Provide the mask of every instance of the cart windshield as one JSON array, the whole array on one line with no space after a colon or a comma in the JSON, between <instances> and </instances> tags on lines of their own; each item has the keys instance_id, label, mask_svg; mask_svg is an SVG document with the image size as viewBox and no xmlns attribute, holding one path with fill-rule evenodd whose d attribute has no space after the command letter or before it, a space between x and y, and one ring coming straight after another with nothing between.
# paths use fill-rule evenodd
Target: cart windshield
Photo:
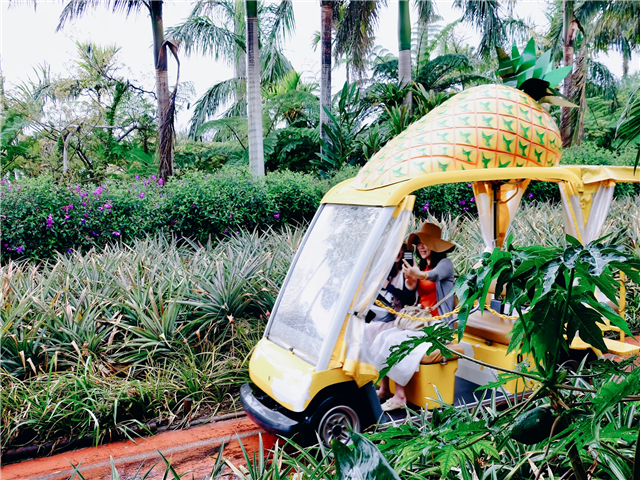
<instances>
[{"instance_id":1,"label":"cart windshield","mask_svg":"<svg viewBox=\"0 0 640 480\"><path fill-rule=\"evenodd\" d=\"M379 207L371 207L340 205L325 205L312 227L292 267L288 278L280 293L280 297L273 313L267 338L288 348L292 347L312 359L318 358L323 339L328 331L362 248L384 209Z\"/></svg>"}]
</instances>

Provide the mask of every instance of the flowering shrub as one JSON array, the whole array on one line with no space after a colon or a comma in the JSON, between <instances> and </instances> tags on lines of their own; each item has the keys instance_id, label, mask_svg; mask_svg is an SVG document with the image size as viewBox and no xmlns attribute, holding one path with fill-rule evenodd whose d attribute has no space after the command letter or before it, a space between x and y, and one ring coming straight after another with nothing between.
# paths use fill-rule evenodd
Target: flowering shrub
<instances>
[{"instance_id":1,"label":"flowering shrub","mask_svg":"<svg viewBox=\"0 0 640 480\"><path fill-rule=\"evenodd\" d=\"M310 175L288 172L270 173L262 180L254 181L246 171L222 170L216 173L192 172L163 184L161 179L137 177L130 181L110 181L102 185L58 185L46 176L10 183L3 179L0 183L0 198L2 202L2 225L1 242L3 259L25 255L34 258L46 258L58 253L104 246L108 242L129 240L155 234L159 231L204 242L221 235L227 235L246 229L276 227L285 223L297 223L309 220L315 212L322 197L333 184L333 180L320 180Z\"/></svg>"}]
</instances>

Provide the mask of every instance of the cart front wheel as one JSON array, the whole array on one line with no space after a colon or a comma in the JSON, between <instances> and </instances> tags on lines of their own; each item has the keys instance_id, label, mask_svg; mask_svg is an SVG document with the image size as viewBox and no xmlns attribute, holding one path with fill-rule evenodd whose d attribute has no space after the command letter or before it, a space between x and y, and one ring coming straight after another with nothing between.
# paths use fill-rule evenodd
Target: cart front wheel
<instances>
[{"instance_id":1,"label":"cart front wheel","mask_svg":"<svg viewBox=\"0 0 640 480\"><path fill-rule=\"evenodd\" d=\"M349 430L360 432L361 429L359 416L353 408L347 405L335 405L327 410L321 418L316 429L321 440L326 447L330 447L332 439L335 439L344 444L349 444L351 440Z\"/></svg>"}]
</instances>

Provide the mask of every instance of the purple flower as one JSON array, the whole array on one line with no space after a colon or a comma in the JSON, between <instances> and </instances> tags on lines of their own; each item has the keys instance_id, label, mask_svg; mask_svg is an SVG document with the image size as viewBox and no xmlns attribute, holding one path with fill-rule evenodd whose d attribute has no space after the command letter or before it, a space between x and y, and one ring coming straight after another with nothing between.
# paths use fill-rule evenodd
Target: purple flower
<instances>
[{"instance_id":1,"label":"purple flower","mask_svg":"<svg viewBox=\"0 0 640 480\"><path fill-rule=\"evenodd\" d=\"M472 197L470 200L470 202L475 203L475 197Z\"/></svg>"},{"instance_id":2,"label":"purple flower","mask_svg":"<svg viewBox=\"0 0 640 480\"><path fill-rule=\"evenodd\" d=\"M104 207L107 209L111 209L112 207L112 205L107 203L106 205L105 203Z\"/></svg>"},{"instance_id":3,"label":"purple flower","mask_svg":"<svg viewBox=\"0 0 640 480\"><path fill-rule=\"evenodd\" d=\"M4 249L5 248L8 247L8 244L4 243L6 244L3 244Z\"/></svg>"},{"instance_id":4,"label":"purple flower","mask_svg":"<svg viewBox=\"0 0 640 480\"><path fill-rule=\"evenodd\" d=\"M534 193L529 193L528 198L531 199L532 199L534 195L532 194Z\"/></svg>"},{"instance_id":5,"label":"purple flower","mask_svg":"<svg viewBox=\"0 0 640 480\"><path fill-rule=\"evenodd\" d=\"M46 228L52 228L54 222L53 219L52 214L49 214L49 215L46 220Z\"/></svg>"},{"instance_id":6,"label":"purple flower","mask_svg":"<svg viewBox=\"0 0 640 480\"><path fill-rule=\"evenodd\" d=\"M466 203L466 201L464 200L462 200L460 201L459 202L460 205L465 205Z\"/></svg>"},{"instance_id":7,"label":"purple flower","mask_svg":"<svg viewBox=\"0 0 640 480\"><path fill-rule=\"evenodd\" d=\"M472 184L467 184L467 186L468 188L472 188Z\"/></svg>"},{"instance_id":8,"label":"purple flower","mask_svg":"<svg viewBox=\"0 0 640 480\"><path fill-rule=\"evenodd\" d=\"M225 230L224 233L227 234L229 233L229 230Z\"/></svg>"},{"instance_id":9,"label":"purple flower","mask_svg":"<svg viewBox=\"0 0 640 480\"><path fill-rule=\"evenodd\" d=\"M81 191L80 190L79 195L81 198L85 198L88 194L89 193L85 191Z\"/></svg>"},{"instance_id":10,"label":"purple flower","mask_svg":"<svg viewBox=\"0 0 640 480\"><path fill-rule=\"evenodd\" d=\"M98 210L103 211L104 209L104 207L100 206L99 205Z\"/></svg>"},{"instance_id":11,"label":"purple flower","mask_svg":"<svg viewBox=\"0 0 640 480\"><path fill-rule=\"evenodd\" d=\"M233 214L231 214L230 213L229 218L232 218L233 216Z\"/></svg>"},{"instance_id":12,"label":"purple flower","mask_svg":"<svg viewBox=\"0 0 640 480\"><path fill-rule=\"evenodd\" d=\"M16 188L16 190L20 191L21 187L21 185L17 185Z\"/></svg>"},{"instance_id":13,"label":"purple flower","mask_svg":"<svg viewBox=\"0 0 640 480\"><path fill-rule=\"evenodd\" d=\"M86 206L86 202L83 201L82 204L84 206Z\"/></svg>"},{"instance_id":14,"label":"purple flower","mask_svg":"<svg viewBox=\"0 0 640 480\"><path fill-rule=\"evenodd\" d=\"M467 207L463 207L463 210L467 210L470 208Z\"/></svg>"},{"instance_id":15,"label":"purple flower","mask_svg":"<svg viewBox=\"0 0 640 480\"><path fill-rule=\"evenodd\" d=\"M143 192L139 194L140 199L141 198L144 198L145 197L145 193Z\"/></svg>"},{"instance_id":16,"label":"purple flower","mask_svg":"<svg viewBox=\"0 0 640 480\"><path fill-rule=\"evenodd\" d=\"M114 231L113 233L112 231L112 235L117 237L120 236L120 232Z\"/></svg>"},{"instance_id":17,"label":"purple flower","mask_svg":"<svg viewBox=\"0 0 640 480\"><path fill-rule=\"evenodd\" d=\"M158 179L158 183L161 187L163 184L164 183L162 178L160 178Z\"/></svg>"},{"instance_id":18,"label":"purple flower","mask_svg":"<svg viewBox=\"0 0 640 480\"><path fill-rule=\"evenodd\" d=\"M76 184L75 191L78 192L80 191L80 187L77 185Z\"/></svg>"},{"instance_id":19,"label":"purple flower","mask_svg":"<svg viewBox=\"0 0 640 480\"><path fill-rule=\"evenodd\" d=\"M19 246L14 249L17 253L22 254L24 250L25 247L23 246Z\"/></svg>"},{"instance_id":20,"label":"purple flower","mask_svg":"<svg viewBox=\"0 0 640 480\"><path fill-rule=\"evenodd\" d=\"M100 196L103 191L103 188L100 186L98 187L91 193L95 196Z\"/></svg>"},{"instance_id":21,"label":"purple flower","mask_svg":"<svg viewBox=\"0 0 640 480\"><path fill-rule=\"evenodd\" d=\"M86 221L86 219L82 218L81 221L81 223L85 223Z\"/></svg>"},{"instance_id":22,"label":"purple flower","mask_svg":"<svg viewBox=\"0 0 640 480\"><path fill-rule=\"evenodd\" d=\"M274 218L277 219L281 218L280 217L280 213L276 213L275 215L274 213Z\"/></svg>"},{"instance_id":23,"label":"purple flower","mask_svg":"<svg viewBox=\"0 0 640 480\"><path fill-rule=\"evenodd\" d=\"M69 215L65 215L64 219L65 221L69 219L71 217Z\"/></svg>"},{"instance_id":24,"label":"purple flower","mask_svg":"<svg viewBox=\"0 0 640 480\"><path fill-rule=\"evenodd\" d=\"M135 175L135 179L138 180L139 180L139 175Z\"/></svg>"},{"instance_id":25,"label":"purple flower","mask_svg":"<svg viewBox=\"0 0 640 480\"><path fill-rule=\"evenodd\" d=\"M94 231L90 232L92 233L92 235L96 237L100 235Z\"/></svg>"},{"instance_id":26,"label":"purple flower","mask_svg":"<svg viewBox=\"0 0 640 480\"><path fill-rule=\"evenodd\" d=\"M430 205L430 203L428 202L426 202L422 209L423 209L423 211L429 210L428 209Z\"/></svg>"},{"instance_id":27,"label":"purple flower","mask_svg":"<svg viewBox=\"0 0 640 480\"><path fill-rule=\"evenodd\" d=\"M6 182L3 178L1 181L0 179L0 184L4 186Z\"/></svg>"},{"instance_id":28,"label":"purple flower","mask_svg":"<svg viewBox=\"0 0 640 480\"><path fill-rule=\"evenodd\" d=\"M69 248L67 251L68 254L71 254L73 252L72 248Z\"/></svg>"},{"instance_id":29,"label":"purple flower","mask_svg":"<svg viewBox=\"0 0 640 480\"><path fill-rule=\"evenodd\" d=\"M153 173L150 178L153 180L156 180L156 177Z\"/></svg>"},{"instance_id":30,"label":"purple flower","mask_svg":"<svg viewBox=\"0 0 640 480\"><path fill-rule=\"evenodd\" d=\"M75 207L72 205L66 205L68 206L64 206L60 208L66 213L69 213L67 212Z\"/></svg>"},{"instance_id":31,"label":"purple flower","mask_svg":"<svg viewBox=\"0 0 640 480\"><path fill-rule=\"evenodd\" d=\"M9 192L10 191L12 190L12 186L10 184L8 187Z\"/></svg>"}]
</instances>

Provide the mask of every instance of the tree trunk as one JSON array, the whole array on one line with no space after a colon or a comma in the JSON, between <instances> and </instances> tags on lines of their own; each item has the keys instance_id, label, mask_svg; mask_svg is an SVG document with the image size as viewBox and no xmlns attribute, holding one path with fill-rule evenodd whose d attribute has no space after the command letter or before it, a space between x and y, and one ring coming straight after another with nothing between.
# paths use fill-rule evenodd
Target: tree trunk
<instances>
[{"instance_id":1,"label":"tree trunk","mask_svg":"<svg viewBox=\"0 0 640 480\"><path fill-rule=\"evenodd\" d=\"M631 57L631 53L628 47L628 45L624 45L622 55L623 61L622 66L623 70L622 77L626 79L629 73L629 65Z\"/></svg>"},{"instance_id":2,"label":"tree trunk","mask_svg":"<svg viewBox=\"0 0 640 480\"><path fill-rule=\"evenodd\" d=\"M328 142L329 140L324 130L323 126L328 123L328 117L324 109L331 111L331 92L332 40L332 8L330 0L321 0L321 68L320 91L320 133L323 141Z\"/></svg>"},{"instance_id":3,"label":"tree trunk","mask_svg":"<svg viewBox=\"0 0 640 480\"><path fill-rule=\"evenodd\" d=\"M150 3L150 13L152 25L153 35L154 62L156 74L156 93L158 106L159 140L158 154L159 158L159 175L166 184L167 178L173 175L173 125L168 124L173 122L170 113L170 97L168 81L167 60L167 55L161 55L161 48L163 48L164 38L163 25L162 0L152 0Z\"/></svg>"},{"instance_id":4,"label":"tree trunk","mask_svg":"<svg viewBox=\"0 0 640 480\"><path fill-rule=\"evenodd\" d=\"M564 0L563 27L563 49L564 65L573 67L574 57L574 42L577 29L577 23L574 14L574 0ZM563 148L571 146L572 134L570 126L571 122L571 108L567 107L562 107L561 122L561 133ZM571 72L564 78L564 95L570 98L572 94L573 76L573 72Z\"/></svg>"},{"instance_id":5,"label":"tree trunk","mask_svg":"<svg viewBox=\"0 0 640 480\"><path fill-rule=\"evenodd\" d=\"M237 80L246 80L247 73L246 68L247 66L246 51L236 47L238 51L234 68L234 75ZM234 33L237 35L242 35L245 33L242 27L240 15L236 14L234 21ZM245 85L240 81L236 89L236 102L238 102L245 97L246 91Z\"/></svg>"},{"instance_id":6,"label":"tree trunk","mask_svg":"<svg viewBox=\"0 0 640 480\"><path fill-rule=\"evenodd\" d=\"M62 134L63 146L63 176L66 176L69 170L68 153L68 149L70 137L70 132L67 131Z\"/></svg>"},{"instance_id":7,"label":"tree trunk","mask_svg":"<svg viewBox=\"0 0 640 480\"><path fill-rule=\"evenodd\" d=\"M585 114L587 109L586 96L587 68L588 61L587 54L587 45L585 41L579 52L575 61L576 66L574 74L573 89L571 100L579 105L578 112L573 108L572 115L575 120L572 122L573 136L572 144L577 146L581 145L582 139L584 135L584 124Z\"/></svg>"},{"instance_id":8,"label":"tree trunk","mask_svg":"<svg viewBox=\"0 0 640 480\"><path fill-rule=\"evenodd\" d=\"M412 82L411 60L411 25L409 5L408 0L400 0L398 3L399 7L398 24L398 37L399 47L398 70L398 77L400 85L404 87ZM410 91L404 101L404 105L410 108L412 101L412 96Z\"/></svg>"},{"instance_id":9,"label":"tree trunk","mask_svg":"<svg viewBox=\"0 0 640 480\"><path fill-rule=\"evenodd\" d=\"M260 79L259 46L257 16L257 0L245 0L247 25L246 34L247 56L247 87L249 139L249 160L251 172L254 177L264 176L264 163L263 140L262 115L261 102Z\"/></svg>"}]
</instances>

